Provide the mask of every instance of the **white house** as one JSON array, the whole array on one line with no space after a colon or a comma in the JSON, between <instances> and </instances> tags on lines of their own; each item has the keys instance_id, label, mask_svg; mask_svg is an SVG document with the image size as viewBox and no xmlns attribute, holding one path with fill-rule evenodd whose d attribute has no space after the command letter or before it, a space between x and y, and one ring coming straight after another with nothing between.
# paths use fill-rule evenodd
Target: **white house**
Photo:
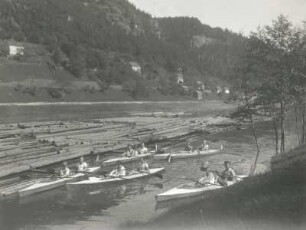
<instances>
[{"instance_id":1,"label":"white house","mask_svg":"<svg viewBox=\"0 0 306 230\"><path fill-rule=\"evenodd\" d=\"M216 92L217 94L221 94L222 92L222 87L218 86L216 86Z\"/></svg>"},{"instance_id":2,"label":"white house","mask_svg":"<svg viewBox=\"0 0 306 230\"><path fill-rule=\"evenodd\" d=\"M178 69L177 78L177 84L183 84L184 82L183 72L182 68L180 68Z\"/></svg>"},{"instance_id":3,"label":"white house","mask_svg":"<svg viewBox=\"0 0 306 230\"><path fill-rule=\"evenodd\" d=\"M203 90L204 91L205 90L205 86L203 82L201 81L196 81L198 89L199 90Z\"/></svg>"},{"instance_id":4,"label":"white house","mask_svg":"<svg viewBox=\"0 0 306 230\"><path fill-rule=\"evenodd\" d=\"M9 45L9 55L12 56L20 55L24 55L24 47L22 46Z\"/></svg>"},{"instance_id":5,"label":"white house","mask_svg":"<svg viewBox=\"0 0 306 230\"><path fill-rule=\"evenodd\" d=\"M230 89L228 87L224 87L224 93L226 94L230 94Z\"/></svg>"},{"instance_id":6,"label":"white house","mask_svg":"<svg viewBox=\"0 0 306 230\"><path fill-rule=\"evenodd\" d=\"M135 62L130 62L130 63L132 70L140 74L141 74L142 70L141 66L137 63Z\"/></svg>"},{"instance_id":7,"label":"white house","mask_svg":"<svg viewBox=\"0 0 306 230\"><path fill-rule=\"evenodd\" d=\"M199 100L203 100L203 93L201 91L197 91L196 90L195 95L198 101Z\"/></svg>"}]
</instances>

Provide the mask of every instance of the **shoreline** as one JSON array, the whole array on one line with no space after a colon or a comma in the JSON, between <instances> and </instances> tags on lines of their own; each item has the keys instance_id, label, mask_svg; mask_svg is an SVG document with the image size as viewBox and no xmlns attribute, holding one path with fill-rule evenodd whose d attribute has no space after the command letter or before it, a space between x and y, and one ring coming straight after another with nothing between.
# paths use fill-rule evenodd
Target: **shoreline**
<instances>
[{"instance_id":1,"label":"shoreline","mask_svg":"<svg viewBox=\"0 0 306 230\"><path fill-rule=\"evenodd\" d=\"M20 102L4 103L0 103L0 106L40 106L59 105L101 105L106 104L106 105L110 104L114 104L118 105L123 104L168 104L173 103L177 104L186 103L191 103L196 104L208 102L218 101L218 102L223 100L217 100L197 101L190 100L184 101L185 100L180 100L178 101L110 101L90 102Z\"/></svg>"}]
</instances>

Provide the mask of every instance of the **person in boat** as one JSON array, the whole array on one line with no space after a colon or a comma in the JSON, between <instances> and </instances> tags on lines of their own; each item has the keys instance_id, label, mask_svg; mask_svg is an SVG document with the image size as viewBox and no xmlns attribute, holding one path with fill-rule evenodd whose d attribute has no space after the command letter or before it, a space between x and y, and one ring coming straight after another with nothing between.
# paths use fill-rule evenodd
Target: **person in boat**
<instances>
[{"instance_id":1,"label":"person in boat","mask_svg":"<svg viewBox=\"0 0 306 230\"><path fill-rule=\"evenodd\" d=\"M125 157L132 157L137 155L137 152L136 154L134 149L133 149L131 144L128 144L128 145L127 149L123 155Z\"/></svg>"},{"instance_id":2,"label":"person in boat","mask_svg":"<svg viewBox=\"0 0 306 230\"><path fill-rule=\"evenodd\" d=\"M142 141L141 146L138 152L139 152L140 155L143 155L148 154L148 149L146 148L144 143Z\"/></svg>"},{"instance_id":3,"label":"person in boat","mask_svg":"<svg viewBox=\"0 0 306 230\"><path fill-rule=\"evenodd\" d=\"M150 169L148 163L142 158L141 158L138 169L139 172L150 172Z\"/></svg>"},{"instance_id":4,"label":"person in boat","mask_svg":"<svg viewBox=\"0 0 306 230\"><path fill-rule=\"evenodd\" d=\"M88 164L84 161L84 157L80 157L80 161L78 165L78 172L83 172L87 170L88 168Z\"/></svg>"},{"instance_id":5,"label":"person in boat","mask_svg":"<svg viewBox=\"0 0 306 230\"><path fill-rule=\"evenodd\" d=\"M233 181L235 179L236 175L235 171L231 168L231 162L229 161L225 161L224 164L225 169L221 174L219 178L219 181L218 181L221 185L226 186L227 186L229 181Z\"/></svg>"},{"instance_id":6,"label":"person in boat","mask_svg":"<svg viewBox=\"0 0 306 230\"><path fill-rule=\"evenodd\" d=\"M165 150L164 149L159 147L156 142L155 147L155 153L165 153Z\"/></svg>"},{"instance_id":7,"label":"person in boat","mask_svg":"<svg viewBox=\"0 0 306 230\"><path fill-rule=\"evenodd\" d=\"M203 143L200 148L201 151L207 151L209 148L209 146L206 140L204 138Z\"/></svg>"},{"instance_id":8,"label":"person in boat","mask_svg":"<svg viewBox=\"0 0 306 230\"><path fill-rule=\"evenodd\" d=\"M69 177L71 174L71 172L68 166L67 162L63 162L63 167L60 171L60 177Z\"/></svg>"},{"instance_id":9,"label":"person in boat","mask_svg":"<svg viewBox=\"0 0 306 230\"><path fill-rule=\"evenodd\" d=\"M127 175L126 169L125 168L122 164L121 161L117 161L116 168L117 169L115 169L109 173L109 177L123 177Z\"/></svg>"},{"instance_id":10,"label":"person in boat","mask_svg":"<svg viewBox=\"0 0 306 230\"><path fill-rule=\"evenodd\" d=\"M201 172L202 170L204 174L203 175L196 183L195 185L199 187L203 187L216 184L216 183L218 180L218 176L213 172L209 169L209 166L207 161L205 162L204 162L201 168Z\"/></svg>"},{"instance_id":11,"label":"person in boat","mask_svg":"<svg viewBox=\"0 0 306 230\"><path fill-rule=\"evenodd\" d=\"M189 151L192 152L193 151L193 147L191 145L190 141L187 141L187 144L185 148L185 151Z\"/></svg>"},{"instance_id":12,"label":"person in boat","mask_svg":"<svg viewBox=\"0 0 306 230\"><path fill-rule=\"evenodd\" d=\"M148 163L142 158L141 157L139 164L137 168L130 171L129 174L130 175L132 175L142 173L150 173L150 169Z\"/></svg>"}]
</instances>

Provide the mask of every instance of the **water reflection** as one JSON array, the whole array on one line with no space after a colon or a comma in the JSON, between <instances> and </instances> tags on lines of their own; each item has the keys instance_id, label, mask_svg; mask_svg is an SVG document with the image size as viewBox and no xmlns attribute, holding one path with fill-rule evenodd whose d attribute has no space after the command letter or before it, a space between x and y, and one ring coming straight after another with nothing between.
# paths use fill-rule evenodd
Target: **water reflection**
<instances>
[{"instance_id":1,"label":"water reflection","mask_svg":"<svg viewBox=\"0 0 306 230\"><path fill-rule=\"evenodd\" d=\"M91 188L68 191L64 188L42 193L16 200L12 200L0 203L0 215L2 218L0 224L0 229L18 229L22 226L27 226L27 229L33 229L31 226L58 225L65 224L71 224L81 220L90 220L93 215L106 216L111 214L107 211L109 207L113 207L119 205L120 203L127 202L137 195L145 196L148 193L154 192L159 188L158 183L150 183L148 179L137 182L116 186L109 186L106 188L101 188L97 189L96 187Z\"/></svg>"}]
</instances>

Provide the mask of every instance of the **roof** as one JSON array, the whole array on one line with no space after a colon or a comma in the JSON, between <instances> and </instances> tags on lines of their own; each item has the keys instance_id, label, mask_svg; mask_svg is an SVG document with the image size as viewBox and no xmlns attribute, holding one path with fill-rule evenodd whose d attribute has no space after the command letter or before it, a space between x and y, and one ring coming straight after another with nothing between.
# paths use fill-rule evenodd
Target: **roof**
<instances>
[{"instance_id":1,"label":"roof","mask_svg":"<svg viewBox=\"0 0 306 230\"><path fill-rule=\"evenodd\" d=\"M130 64L133 68L134 67L140 68L140 65L136 62L130 62Z\"/></svg>"}]
</instances>

